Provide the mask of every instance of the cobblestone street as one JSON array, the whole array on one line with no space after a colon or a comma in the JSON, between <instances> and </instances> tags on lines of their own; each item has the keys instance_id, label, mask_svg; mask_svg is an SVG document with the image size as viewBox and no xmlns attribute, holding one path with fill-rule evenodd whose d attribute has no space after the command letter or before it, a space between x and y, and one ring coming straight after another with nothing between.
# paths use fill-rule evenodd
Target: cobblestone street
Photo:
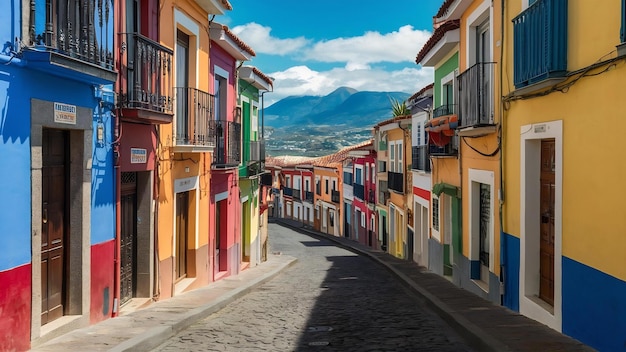
<instances>
[{"instance_id":1,"label":"cobblestone street","mask_svg":"<svg viewBox=\"0 0 626 352\"><path fill-rule=\"evenodd\" d=\"M368 259L336 246L333 242L305 235L271 223L269 229L272 252L281 252L298 258L297 263L269 282L218 312L184 330L160 346L156 351L383 351L471 351L462 339L411 292L383 267Z\"/></svg>"}]
</instances>

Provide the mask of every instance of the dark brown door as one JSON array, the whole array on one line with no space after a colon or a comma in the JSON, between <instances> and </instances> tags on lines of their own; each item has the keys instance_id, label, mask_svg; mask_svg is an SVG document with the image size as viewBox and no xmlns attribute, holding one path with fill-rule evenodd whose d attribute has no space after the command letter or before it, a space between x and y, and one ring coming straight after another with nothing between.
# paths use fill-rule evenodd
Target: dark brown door
<instances>
[{"instance_id":1,"label":"dark brown door","mask_svg":"<svg viewBox=\"0 0 626 352\"><path fill-rule=\"evenodd\" d=\"M541 188L540 199L540 286L539 297L543 300L552 305L554 304L554 219L555 197L555 143L554 139L541 140L541 165L540 186Z\"/></svg>"},{"instance_id":2,"label":"dark brown door","mask_svg":"<svg viewBox=\"0 0 626 352\"><path fill-rule=\"evenodd\" d=\"M189 192L183 192L181 193L177 193L176 206L176 281L185 278L187 273L187 247L188 225Z\"/></svg>"},{"instance_id":3,"label":"dark brown door","mask_svg":"<svg viewBox=\"0 0 626 352\"><path fill-rule=\"evenodd\" d=\"M136 250L136 235L137 231L136 220L137 216L136 209L136 187L137 173L133 172L123 172L121 176L121 223L120 246L121 255L120 270L120 303L123 304L129 301L134 295L136 280L136 261L137 257Z\"/></svg>"},{"instance_id":4,"label":"dark brown door","mask_svg":"<svg viewBox=\"0 0 626 352\"><path fill-rule=\"evenodd\" d=\"M67 132L61 130L43 129L42 144L42 226L41 259L42 309L41 321L42 325L63 316L63 307L65 299L65 251L64 247L66 239L67 227L67 184L68 136Z\"/></svg>"}]
</instances>

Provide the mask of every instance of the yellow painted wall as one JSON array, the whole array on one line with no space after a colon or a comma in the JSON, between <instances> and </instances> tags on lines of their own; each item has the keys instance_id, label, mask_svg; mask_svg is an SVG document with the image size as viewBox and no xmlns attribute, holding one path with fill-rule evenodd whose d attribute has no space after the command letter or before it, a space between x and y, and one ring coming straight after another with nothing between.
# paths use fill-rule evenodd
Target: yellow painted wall
<instances>
[{"instance_id":1,"label":"yellow painted wall","mask_svg":"<svg viewBox=\"0 0 626 352\"><path fill-rule=\"evenodd\" d=\"M470 211L469 196L471 188L468 176L470 169L490 171L494 173L494 186L492 190L495 200L493 205L494 223L492 224L494 241L494 268L499 268L500 229L498 192L500 188L500 168L499 153L491 157L481 155L470 148L467 144L485 154L490 154L498 148L498 138L496 132L489 135L475 138L460 138L460 152L462 172L462 211L463 255L469 258L470 229ZM492 62L495 62L493 85L494 119L495 123L500 122L500 90L499 73L501 58L500 52L501 48L501 26L502 22L500 2L496 1L491 3L492 9L486 11L490 16L490 29L492 41ZM476 34L470 32L470 21L477 16L484 1L476 0L469 6L461 17L460 30L461 39L459 55L459 70L461 74L472 66L468 64L468 55L475 55L475 50L466 39Z\"/></svg>"},{"instance_id":2,"label":"yellow painted wall","mask_svg":"<svg viewBox=\"0 0 626 352\"><path fill-rule=\"evenodd\" d=\"M209 195L211 155L207 153L174 153L172 148L174 141L174 123L159 125L158 158L159 195L158 212L158 247L159 259L163 260L173 256L172 250L175 219L174 196L174 179L199 176L199 190L190 193L190 216L189 221L191 233L189 247L197 249L208 244L209 238ZM190 37L190 46L189 85L210 93L209 48L209 37L205 28L208 24L208 14L196 5L195 1L179 0L163 0L161 6L159 31L160 43L164 46L175 49L176 32L174 17L175 9L192 19L199 28L199 44L196 44L196 37ZM192 195L199 197L197 212L198 220L196 216L195 200ZM172 63L175 78L175 64ZM198 234L196 242L196 229ZM194 227L197 222L199 227Z\"/></svg>"},{"instance_id":3,"label":"yellow painted wall","mask_svg":"<svg viewBox=\"0 0 626 352\"><path fill-rule=\"evenodd\" d=\"M504 230L511 235L520 236L520 130L522 125L558 120L563 120L563 190L562 249L563 255L621 279L626 279L626 267L623 256L626 245L626 218L622 214L624 194L626 194L626 165L619 157L624 146L623 139L619 134L626 126L623 112L626 107L622 89L626 75L626 66L623 61L609 71L600 75L581 79L564 94L559 92L543 97L511 102L508 111L504 112L505 130L505 207ZM599 60L615 57L615 53L611 53L619 43L620 11L620 1L605 2L601 6L591 1L569 1L569 12L568 71L575 71ZM512 25L508 25L505 46L505 71L510 79L505 81L507 90L503 94L513 91L513 38ZM520 1L513 1L507 8L507 23L522 10Z\"/></svg>"}]
</instances>

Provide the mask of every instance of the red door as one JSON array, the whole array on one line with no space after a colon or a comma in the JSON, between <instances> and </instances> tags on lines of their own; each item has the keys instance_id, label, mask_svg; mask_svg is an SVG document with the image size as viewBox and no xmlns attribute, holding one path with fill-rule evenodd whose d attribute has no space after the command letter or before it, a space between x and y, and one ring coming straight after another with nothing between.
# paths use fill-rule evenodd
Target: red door
<instances>
[{"instance_id":1,"label":"red door","mask_svg":"<svg viewBox=\"0 0 626 352\"><path fill-rule=\"evenodd\" d=\"M541 169L540 182L541 188L540 201L540 285L539 298L552 305L554 304L554 218L555 196L555 143L554 139L548 139L541 142Z\"/></svg>"},{"instance_id":2,"label":"red door","mask_svg":"<svg viewBox=\"0 0 626 352\"><path fill-rule=\"evenodd\" d=\"M45 324L63 316L63 307L65 299L65 251L64 246L68 227L66 222L67 206L67 186L68 132L63 130L43 129L42 144L42 227L41 260L42 308L41 323Z\"/></svg>"}]
</instances>

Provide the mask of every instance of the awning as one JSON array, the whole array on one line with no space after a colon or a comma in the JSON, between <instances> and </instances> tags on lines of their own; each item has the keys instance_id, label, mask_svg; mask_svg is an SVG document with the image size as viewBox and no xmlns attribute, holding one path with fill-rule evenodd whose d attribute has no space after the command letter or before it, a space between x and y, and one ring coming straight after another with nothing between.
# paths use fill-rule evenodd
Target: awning
<instances>
[{"instance_id":1,"label":"awning","mask_svg":"<svg viewBox=\"0 0 626 352\"><path fill-rule=\"evenodd\" d=\"M425 129L429 134L430 141L437 146L442 147L446 145L450 142L452 136L454 136L455 130L458 126L458 115L454 114L435 118L426 122Z\"/></svg>"},{"instance_id":2,"label":"awning","mask_svg":"<svg viewBox=\"0 0 626 352\"><path fill-rule=\"evenodd\" d=\"M453 197L460 198L461 193L459 188L453 185L446 183L438 183L433 186L432 193L436 195L438 197L443 193Z\"/></svg>"}]
</instances>

